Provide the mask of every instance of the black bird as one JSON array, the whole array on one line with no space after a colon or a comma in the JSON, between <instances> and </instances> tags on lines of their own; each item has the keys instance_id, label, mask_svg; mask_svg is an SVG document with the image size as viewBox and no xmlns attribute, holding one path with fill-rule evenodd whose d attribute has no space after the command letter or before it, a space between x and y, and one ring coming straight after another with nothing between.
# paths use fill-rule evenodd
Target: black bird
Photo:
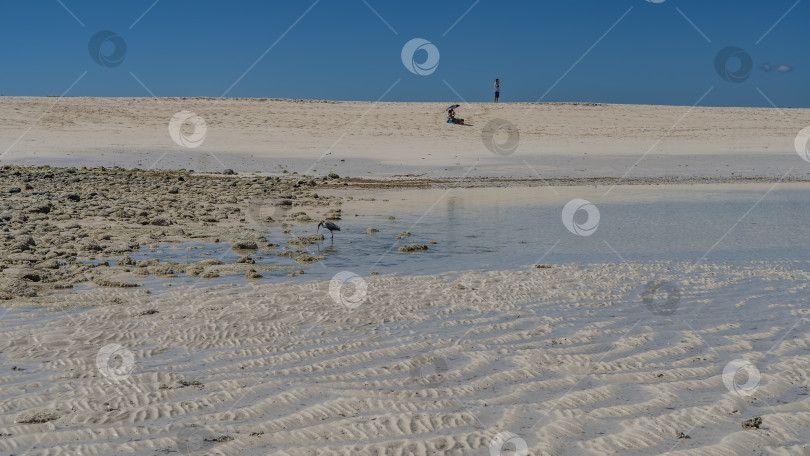
<instances>
[{"instance_id":1,"label":"black bird","mask_svg":"<svg viewBox=\"0 0 810 456\"><path fill-rule=\"evenodd\" d=\"M330 221L325 221L327 222L323 222L319 223L318 227L319 228L315 231L318 232L321 226L322 226L329 230L332 236L332 240L334 237L334 231L341 231L340 227L338 226L334 223Z\"/></svg>"}]
</instances>

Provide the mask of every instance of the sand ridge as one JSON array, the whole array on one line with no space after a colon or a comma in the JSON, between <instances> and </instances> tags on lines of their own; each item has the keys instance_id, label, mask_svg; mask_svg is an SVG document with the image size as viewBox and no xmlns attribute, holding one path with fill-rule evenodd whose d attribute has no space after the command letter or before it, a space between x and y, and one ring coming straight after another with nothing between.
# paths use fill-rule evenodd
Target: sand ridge
<instances>
[{"instance_id":1,"label":"sand ridge","mask_svg":"<svg viewBox=\"0 0 810 456\"><path fill-rule=\"evenodd\" d=\"M810 109L711 108L680 106L613 105L586 103L483 103L463 104L459 110L472 126L450 126L444 121L446 103L325 102L304 100L187 98L74 98L0 97L0 146L8 152L0 158L4 163L70 166L111 166L219 171L229 168L241 172L293 172L324 175L332 172L351 177L386 177L411 174L439 177L475 176L541 178L634 177L725 177L780 176L786 169L803 164L793 147L797 133L810 124ZM188 149L174 142L167 131L171 117L184 111L196 113L206 123L206 134L199 145Z\"/></svg>"}]
</instances>

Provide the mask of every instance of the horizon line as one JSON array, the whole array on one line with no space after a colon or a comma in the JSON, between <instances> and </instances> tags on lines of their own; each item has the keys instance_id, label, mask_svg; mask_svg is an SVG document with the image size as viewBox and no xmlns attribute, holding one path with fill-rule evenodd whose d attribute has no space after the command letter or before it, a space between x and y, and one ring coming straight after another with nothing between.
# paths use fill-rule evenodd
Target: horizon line
<instances>
[{"instance_id":1,"label":"horizon line","mask_svg":"<svg viewBox=\"0 0 810 456\"><path fill-rule=\"evenodd\" d=\"M324 103L362 103L381 104L385 103L392 104L432 104L459 103L463 105L496 105L500 104L523 105L572 105L595 106L653 106L676 107L690 107L690 105L644 103L621 103L578 101L555 101L551 102L525 101L500 101L496 103L489 101L472 102L446 101L388 101L321 99L266 97L227 97L205 96L163 96L159 97L151 96L76 96L44 95L8 95L0 94L0 98L78 98L97 99L178 100L230 100L263 101L309 102ZM698 108L736 109L762 109L769 110L792 109L810 109L810 107L769 107L747 106L694 106Z\"/></svg>"}]
</instances>

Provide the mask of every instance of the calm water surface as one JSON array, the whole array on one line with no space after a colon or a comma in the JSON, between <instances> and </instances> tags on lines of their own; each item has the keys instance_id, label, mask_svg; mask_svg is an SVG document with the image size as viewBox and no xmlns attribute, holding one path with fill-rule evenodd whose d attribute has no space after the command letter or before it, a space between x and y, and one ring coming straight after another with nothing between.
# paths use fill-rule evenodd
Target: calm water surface
<instances>
[{"instance_id":1,"label":"calm water surface","mask_svg":"<svg viewBox=\"0 0 810 456\"><path fill-rule=\"evenodd\" d=\"M362 193L342 206L341 232L306 250L324 255L325 259L311 266L299 266L287 258L264 254L256 263L290 265L303 269L306 274L292 279L283 271L264 273L264 281L327 280L344 269L365 277L373 272L419 275L461 271L522 268L532 264L648 262L666 260L697 262L743 262L751 260L795 260L794 267L806 268L810 257L810 184L731 184L727 185L597 187L551 187L389 191ZM182 244L142 250L136 259L159 258L163 261L198 261L202 258L217 258L231 263L240 257L225 244ZM563 208L574 198L591 202L598 212L598 224L587 237L571 232L562 221ZM574 212L574 223L586 228L593 226L597 214L581 210ZM279 226L266 226L268 241L282 245L293 235L283 235ZM428 252L408 254L397 252L398 247L412 243L429 244ZM315 233L316 224L295 227L295 236ZM223 277L206 283L235 283L243 281L241 277ZM395 237L406 230L413 235L397 241ZM365 234L369 226L380 230L375 234ZM181 283L191 283L198 279L180 278Z\"/></svg>"}]
</instances>

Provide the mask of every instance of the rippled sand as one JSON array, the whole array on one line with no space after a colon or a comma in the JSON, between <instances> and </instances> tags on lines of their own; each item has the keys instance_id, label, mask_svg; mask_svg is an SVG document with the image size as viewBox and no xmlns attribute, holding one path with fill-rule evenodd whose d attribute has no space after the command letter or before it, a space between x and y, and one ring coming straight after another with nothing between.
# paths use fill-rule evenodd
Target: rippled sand
<instances>
[{"instance_id":1,"label":"rippled sand","mask_svg":"<svg viewBox=\"0 0 810 456\"><path fill-rule=\"evenodd\" d=\"M79 291L66 298L59 312L10 310L0 321L0 450L5 454L122 454L419 454L490 454L490 447L510 439L504 450L524 442L530 454L799 454L810 453L810 402L807 393L810 358L806 321L810 275L793 262L752 262L736 265L684 263L569 265L500 272L449 274L439 277L372 277L364 281L348 276L341 283L318 282L180 291L155 297L134 290ZM115 294L122 304L79 311L72 309L97 298L97 293ZM747 373L724 378L723 371L735 360L748 360ZM760 429L743 430L742 421L762 416ZM28 424L17 422L32 418L50 421Z\"/></svg>"}]
</instances>

